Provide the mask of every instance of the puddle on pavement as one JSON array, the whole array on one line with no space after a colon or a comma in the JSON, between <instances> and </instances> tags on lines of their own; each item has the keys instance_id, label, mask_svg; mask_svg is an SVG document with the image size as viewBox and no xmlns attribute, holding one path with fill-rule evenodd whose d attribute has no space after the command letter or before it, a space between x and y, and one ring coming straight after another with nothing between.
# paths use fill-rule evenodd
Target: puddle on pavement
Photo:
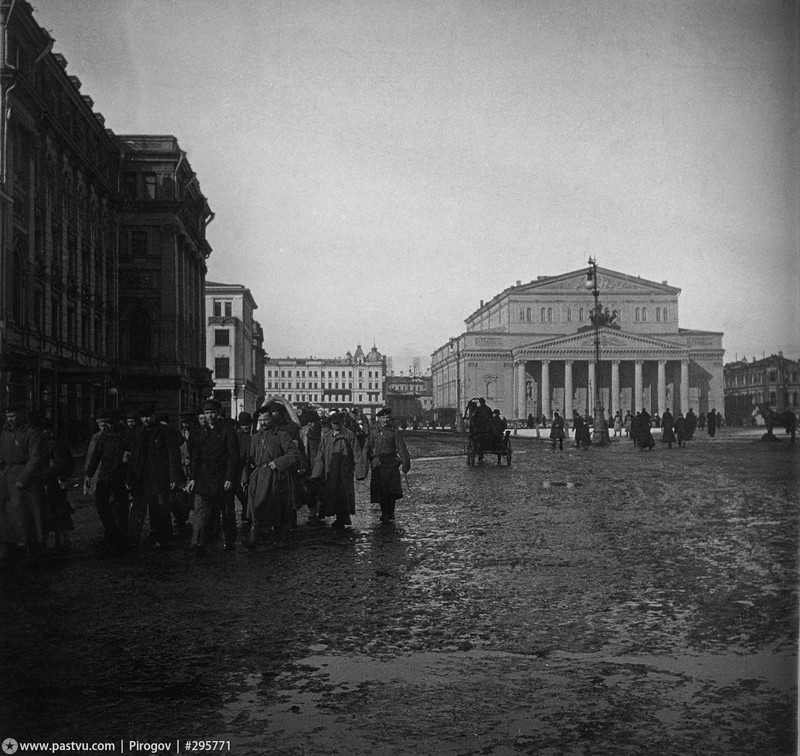
<instances>
[{"instance_id":1,"label":"puddle on pavement","mask_svg":"<svg viewBox=\"0 0 800 756\"><path fill-rule=\"evenodd\" d=\"M457 678L460 685L469 684L469 678L475 676L474 685L480 685L494 666L501 663L507 675L509 666L519 675L539 679L541 684L568 689L576 669L601 677L608 688L639 685L644 677L662 688L662 709L655 714L664 725L675 721L686 704L702 700L709 686L764 685L786 695L797 687L797 659L791 642L783 641L756 653L730 649L729 653L698 653L684 656L630 655L613 656L606 653L577 653L554 651L546 655L526 655L474 649L447 653L430 652L380 659L363 656L333 656L318 652L298 660L289 671L267 681L258 673L231 675L230 687L238 689L234 697L225 704L222 713L227 725L240 731L252 729L249 725L302 737L332 727L339 715L325 703L338 694L358 696L374 685L405 685L446 690ZM507 723L523 730L523 722L512 715Z\"/></svg>"}]
</instances>

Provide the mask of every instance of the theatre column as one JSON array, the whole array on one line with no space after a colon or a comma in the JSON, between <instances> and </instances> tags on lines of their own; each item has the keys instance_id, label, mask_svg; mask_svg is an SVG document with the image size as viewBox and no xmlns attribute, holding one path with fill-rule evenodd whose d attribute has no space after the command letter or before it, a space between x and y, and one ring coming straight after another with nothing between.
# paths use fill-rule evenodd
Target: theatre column
<instances>
[{"instance_id":1,"label":"theatre column","mask_svg":"<svg viewBox=\"0 0 800 756\"><path fill-rule=\"evenodd\" d=\"M542 413L547 419L551 419L550 391L549 370L549 360L542 360L541 383L542 407Z\"/></svg>"},{"instance_id":2,"label":"theatre column","mask_svg":"<svg viewBox=\"0 0 800 756\"><path fill-rule=\"evenodd\" d=\"M610 409L612 417L615 417L618 410L619 410L620 380L619 372L620 362L619 360L612 360L611 367L611 407Z\"/></svg>"},{"instance_id":3,"label":"theatre column","mask_svg":"<svg viewBox=\"0 0 800 756\"><path fill-rule=\"evenodd\" d=\"M517 386L517 396L516 419L525 419L527 415L526 396L526 361L516 362Z\"/></svg>"},{"instance_id":4,"label":"theatre column","mask_svg":"<svg viewBox=\"0 0 800 756\"><path fill-rule=\"evenodd\" d=\"M657 389L658 397L658 409L657 411L659 415L663 414L666 408L666 360L659 360L658 363L657 379L658 383Z\"/></svg>"},{"instance_id":5,"label":"theatre column","mask_svg":"<svg viewBox=\"0 0 800 756\"><path fill-rule=\"evenodd\" d=\"M689 408L689 360L681 360L681 376L680 399L680 410L684 415L688 412Z\"/></svg>"},{"instance_id":6,"label":"theatre column","mask_svg":"<svg viewBox=\"0 0 800 756\"><path fill-rule=\"evenodd\" d=\"M594 361L589 361L588 366L588 382L587 391L589 414L593 415L595 411L596 398L597 394L595 366Z\"/></svg>"},{"instance_id":7,"label":"theatre column","mask_svg":"<svg viewBox=\"0 0 800 756\"><path fill-rule=\"evenodd\" d=\"M565 360L565 383L564 414L565 420L571 420L573 413L573 385L572 366L573 364L571 360Z\"/></svg>"},{"instance_id":8,"label":"theatre column","mask_svg":"<svg viewBox=\"0 0 800 756\"><path fill-rule=\"evenodd\" d=\"M642 380L642 373L643 361L637 359L634 364L635 371L634 380L634 392L632 412L635 414L635 412L642 409L642 395L643 389Z\"/></svg>"}]
</instances>

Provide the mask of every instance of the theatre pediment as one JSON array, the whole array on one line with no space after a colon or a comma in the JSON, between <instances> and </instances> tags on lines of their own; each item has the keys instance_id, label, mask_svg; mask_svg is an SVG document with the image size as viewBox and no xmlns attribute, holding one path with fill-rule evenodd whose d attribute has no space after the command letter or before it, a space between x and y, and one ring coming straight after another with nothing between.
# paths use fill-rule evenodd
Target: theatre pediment
<instances>
[{"instance_id":1,"label":"theatre pediment","mask_svg":"<svg viewBox=\"0 0 800 756\"><path fill-rule=\"evenodd\" d=\"M601 293L606 292L616 294L640 294L647 293L676 294L680 292L678 288L603 268L598 268L597 287ZM553 293L578 292L586 293L586 269L558 276L542 278L515 289L515 293L534 293L539 294L551 292Z\"/></svg>"},{"instance_id":2,"label":"theatre pediment","mask_svg":"<svg viewBox=\"0 0 800 756\"><path fill-rule=\"evenodd\" d=\"M678 359L685 356L686 351L684 347L656 338L627 333L611 328L601 328L598 333L601 359L614 359L616 354L620 358L631 359L637 356L649 359L661 358L666 359ZM582 359L595 356L595 331L589 330L581 333L521 346L513 350L514 357L531 359L568 358Z\"/></svg>"}]
</instances>

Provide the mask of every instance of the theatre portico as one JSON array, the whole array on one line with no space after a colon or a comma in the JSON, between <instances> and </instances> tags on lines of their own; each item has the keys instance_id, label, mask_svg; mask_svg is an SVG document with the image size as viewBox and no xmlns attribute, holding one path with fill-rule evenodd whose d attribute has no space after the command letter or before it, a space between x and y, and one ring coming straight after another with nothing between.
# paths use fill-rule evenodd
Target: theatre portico
<instances>
[{"instance_id":1,"label":"theatre portico","mask_svg":"<svg viewBox=\"0 0 800 756\"><path fill-rule=\"evenodd\" d=\"M595 411L595 395L607 414L645 409L661 415L667 407L674 413L692 408L696 413L723 408L722 333L682 329L678 325L678 288L598 267L598 288L611 325L593 326L589 321L593 301L585 286L585 269L553 277L543 277L524 285L519 282L479 308L465 322L468 330L434 352L432 362L435 407L462 411L469 398L483 396L509 419L525 419L529 414L551 418L555 410L570 419L574 411L591 414Z\"/></svg>"}]
</instances>

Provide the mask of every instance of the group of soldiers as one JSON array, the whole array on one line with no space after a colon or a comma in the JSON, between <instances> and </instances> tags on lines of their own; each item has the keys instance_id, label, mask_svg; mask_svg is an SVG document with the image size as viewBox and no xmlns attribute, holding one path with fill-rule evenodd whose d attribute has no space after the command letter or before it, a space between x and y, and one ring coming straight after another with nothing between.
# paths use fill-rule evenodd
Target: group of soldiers
<instances>
[{"instance_id":1,"label":"group of soldiers","mask_svg":"<svg viewBox=\"0 0 800 756\"><path fill-rule=\"evenodd\" d=\"M309 521L319 523L332 516L334 529L350 528L355 510L355 480L370 478L370 501L381 506L381 522L394 522L396 501L404 496L400 475L408 472L411 462L404 440L393 424L390 408L381 409L372 425L355 410L324 414L308 408L299 414L290 403L275 397L251 415L242 412L236 421L223 417L220 402L210 398L194 413L180 416L180 430L151 403L124 414L110 408L96 413L97 430L88 446L83 474L84 494L91 495L104 533L98 548L119 552L139 549L145 522L149 516L150 540L154 548L163 548L191 527L190 549L202 553L221 533L223 548L233 550L241 530L245 546L252 550L267 541L284 539L297 524L297 511L307 506ZM0 436L0 560L9 561L46 554L53 534L53 550L60 554L68 552L73 510L66 495L75 465L69 449L55 437L50 421L27 412L25 406L9 406Z\"/></svg>"}]
</instances>

